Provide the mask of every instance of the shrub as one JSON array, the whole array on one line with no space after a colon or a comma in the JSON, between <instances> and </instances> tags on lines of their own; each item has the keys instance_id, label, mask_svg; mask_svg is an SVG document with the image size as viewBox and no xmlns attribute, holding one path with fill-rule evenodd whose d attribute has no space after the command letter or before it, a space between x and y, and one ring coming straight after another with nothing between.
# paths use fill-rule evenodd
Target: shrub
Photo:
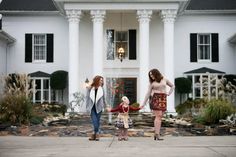
<instances>
[{"instance_id":1,"label":"shrub","mask_svg":"<svg viewBox=\"0 0 236 157\"><path fill-rule=\"evenodd\" d=\"M198 112L201 112L201 109L204 108L207 102L205 99L196 99L194 100L188 100L183 103L184 104L178 104L180 105L176 106L176 112L181 115L187 115L192 116L194 114L201 114Z\"/></svg>"},{"instance_id":2,"label":"shrub","mask_svg":"<svg viewBox=\"0 0 236 157\"><path fill-rule=\"evenodd\" d=\"M182 103L182 94L187 94L191 92L192 88L192 83L190 79L184 77L180 77L175 79L175 84L177 93L181 94L180 95L180 103Z\"/></svg>"},{"instance_id":3,"label":"shrub","mask_svg":"<svg viewBox=\"0 0 236 157\"><path fill-rule=\"evenodd\" d=\"M234 111L232 104L225 100L221 100L211 99L207 104L204 114L204 118L207 123L214 124L218 123L220 119L224 119L228 116L232 114Z\"/></svg>"},{"instance_id":4,"label":"shrub","mask_svg":"<svg viewBox=\"0 0 236 157\"><path fill-rule=\"evenodd\" d=\"M51 74L50 81L50 85L52 89L57 90L62 90L66 88L67 84L68 72L60 70L61 71L56 71Z\"/></svg>"},{"instance_id":5,"label":"shrub","mask_svg":"<svg viewBox=\"0 0 236 157\"><path fill-rule=\"evenodd\" d=\"M5 84L4 88L4 92L5 94L16 95L20 95L24 94L27 97L31 95L33 90L33 85L32 81L28 75L24 74L9 74L9 75L4 77L3 80Z\"/></svg>"},{"instance_id":6,"label":"shrub","mask_svg":"<svg viewBox=\"0 0 236 157\"><path fill-rule=\"evenodd\" d=\"M129 106L131 106L137 108L141 105L138 103L134 103ZM129 111L132 112L139 112L137 111Z\"/></svg>"},{"instance_id":7,"label":"shrub","mask_svg":"<svg viewBox=\"0 0 236 157\"><path fill-rule=\"evenodd\" d=\"M32 116L30 120L30 123L35 125L40 124L43 122L44 118L40 116Z\"/></svg>"},{"instance_id":8,"label":"shrub","mask_svg":"<svg viewBox=\"0 0 236 157\"><path fill-rule=\"evenodd\" d=\"M2 120L5 121L12 123L10 124L15 124L20 123L18 124L24 123L28 123L30 118L31 118L32 112L32 105L30 100L23 94L13 95L7 94L9 95L5 95L0 103L0 119L4 119Z\"/></svg>"}]
</instances>

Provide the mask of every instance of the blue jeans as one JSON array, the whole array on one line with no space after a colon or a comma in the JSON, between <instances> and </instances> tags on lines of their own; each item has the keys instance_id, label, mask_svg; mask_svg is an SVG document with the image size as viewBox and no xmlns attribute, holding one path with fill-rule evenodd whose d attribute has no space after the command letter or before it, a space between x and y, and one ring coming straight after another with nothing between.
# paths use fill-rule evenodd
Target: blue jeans
<instances>
[{"instance_id":1,"label":"blue jeans","mask_svg":"<svg viewBox=\"0 0 236 157\"><path fill-rule=\"evenodd\" d=\"M94 105L91 111L91 118L94 129L94 132L95 134L99 133L100 121L101 114L102 112L97 113L96 110L96 109L95 105Z\"/></svg>"}]
</instances>

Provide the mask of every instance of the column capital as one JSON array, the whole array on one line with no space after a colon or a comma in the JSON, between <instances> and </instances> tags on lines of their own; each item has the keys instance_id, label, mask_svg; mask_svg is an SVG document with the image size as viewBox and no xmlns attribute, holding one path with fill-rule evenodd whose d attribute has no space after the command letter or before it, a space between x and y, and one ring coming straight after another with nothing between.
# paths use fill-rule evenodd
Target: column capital
<instances>
[{"instance_id":1,"label":"column capital","mask_svg":"<svg viewBox=\"0 0 236 157\"><path fill-rule=\"evenodd\" d=\"M139 22L144 23L148 23L150 21L152 13L152 10L137 10L137 14L138 18L137 16Z\"/></svg>"},{"instance_id":2,"label":"column capital","mask_svg":"<svg viewBox=\"0 0 236 157\"><path fill-rule=\"evenodd\" d=\"M106 14L106 11L104 10L91 10L90 15L91 13L92 21L95 22L103 22Z\"/></svg>"},{"instance_id":3,"label":"column capital","mask_svg":"<svg viewBox=\"0 0 236 157\"><path fill-rule=\"evenodd\" d=\"M177 10L173 9L164 9L166 10L161 10L161 17L163 21L164 22L168 22L173 23L175 20L177 14Z\"/></svg>"},{"instance_id":4,"label":"column capital","mask_svg":"<svg viewBox=\"0 0 236 157\"><path fill-rule=\"evenodd\" d=\"M66 14L69 22L77 22L75 23L79 22L82 14L82 11L81 10L73 9L69 9L71 10L66 10Z\"/></svg>"}]
</instances>

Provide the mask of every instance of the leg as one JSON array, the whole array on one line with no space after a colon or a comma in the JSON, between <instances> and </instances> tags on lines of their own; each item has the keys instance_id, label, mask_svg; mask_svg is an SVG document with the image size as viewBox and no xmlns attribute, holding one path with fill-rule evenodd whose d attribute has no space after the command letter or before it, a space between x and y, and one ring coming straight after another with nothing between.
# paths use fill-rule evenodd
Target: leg
<instances>
[{"instance_id":1,"label":"leg","mask_svg":"<svg viewBox=\"0 0 236 157\"><path fill-rule=\"evenodd\" d=\"M122 140L123 132L123 128L119 128L118 132L119 130L118 140L121 141Z\"/></svg>"},{"instance_id":2,"label":"leg","mask_svg":"<svg viewBox=\"0 0 236 157\"><path fill-rule=\"evenodd\" d=\"M97 128L95 129L96 131L95 140L98 141L100 137L99 138L100 128L100 122L101 114L102 112L98 113L97 114Z\"/></svg>"},{"instance_id":3,"label":"leg","mask_svg":"<svg viewBox=\"0 0 236 157\"><path fill-rule=\"evenodd\" d=\"M162 140L160 138L161 121L162 123L161 119L163 115L163 112L160 110L155 110L153 111L155 115L154 125L155 135L154 139Z\"/></svg>"},{"instance_id":4,"label":"leg","mask_svg":"<svg viewBox=\"0 0 236 157\"><path fill-rule=\"evenodd\" d=\"M128 140L128 130L129 129L125 128L124 129L123 139L126 141Z\"/></svg>"},{"instance_id":5,"label":"leg","mask_svg":"<svg viewBox=\"0 0 236 157\"><path fill-rule=\"evenodd\" d=\"M94 131L94 132L90 138L88 139L91 140L95 140L96 138L96 122L97 120L96 115L96 111L95 106L94 106L91 111L91 119Z\"/></svg>"}]
</instances>

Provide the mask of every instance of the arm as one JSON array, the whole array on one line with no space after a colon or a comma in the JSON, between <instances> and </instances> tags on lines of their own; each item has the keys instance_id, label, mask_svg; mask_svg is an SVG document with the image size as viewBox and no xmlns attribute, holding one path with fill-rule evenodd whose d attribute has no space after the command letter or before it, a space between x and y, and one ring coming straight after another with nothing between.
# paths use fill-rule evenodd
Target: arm
<instances>
[{"instance_id":1,"label":"arm","mask_svg":"<svg viewBox=\"0 0 236 157\"><path fill-rule=\"evenodd\" d=\"M171 83L167 78L166 81L167 84L170 88L169 92L167 94L168 96L171 95L171 94L173 91L175 87L173 83Z\"/></svg>"},{"instance_id":2,"label":"arm","mask_svg":"<svg viewBox=\"0 0 236 157\"><path fill-rule=\"evenodd\" d=\"M115 108L111 109L110 112L116 112L120 111L120 108L121 104L119 105Z\"/></svg>"},{"instance_id":3,"label":"arm","mask_svg":"<svg viewBox=\"0 0 236 157\"><path fill-rule=\"evenodd\" d=\"M142 105L143 106L145 106L147 102L147 101L149 98L151 94L152 88L152 84L150 84L148 88L148 90L145 97L143 102Z\"/></svg>"}]
</instances>

